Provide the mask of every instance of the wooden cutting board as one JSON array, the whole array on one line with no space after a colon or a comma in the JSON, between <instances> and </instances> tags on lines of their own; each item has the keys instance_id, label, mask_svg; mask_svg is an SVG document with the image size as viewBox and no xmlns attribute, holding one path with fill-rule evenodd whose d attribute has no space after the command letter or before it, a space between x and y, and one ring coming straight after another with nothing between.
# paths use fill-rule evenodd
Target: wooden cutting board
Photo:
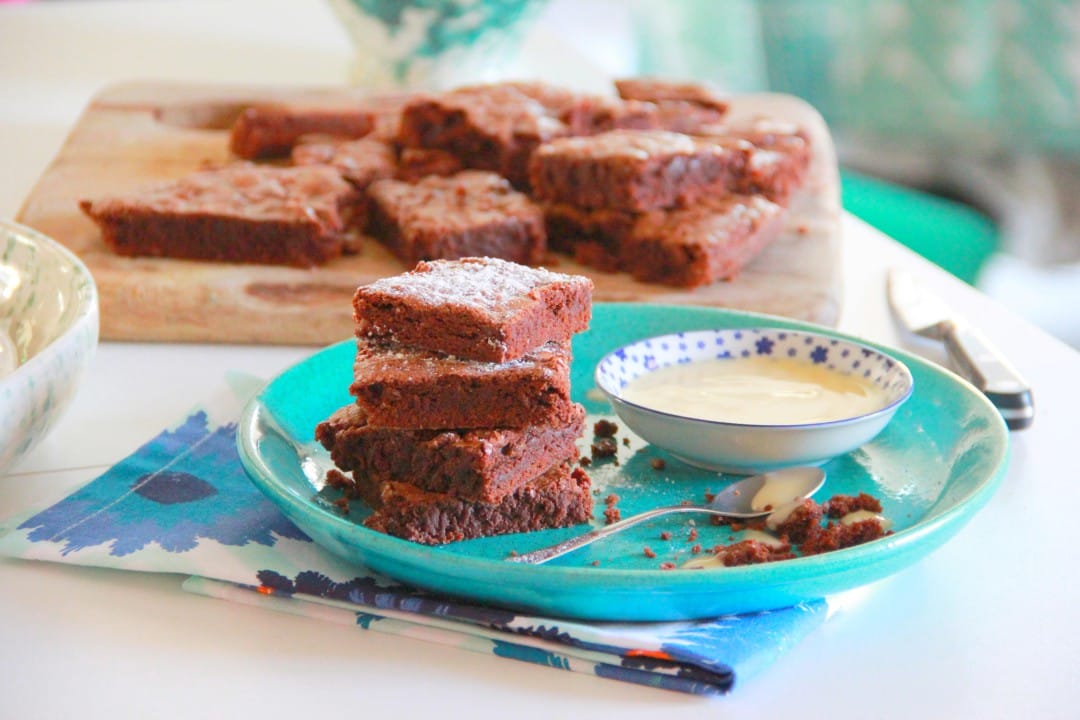
<instances>
[{"instance_id":1,"label":"wooden cutting board","mask_svg":"<svg viewBox=\"0 0 1080 720\"><path fill-rule=\"evenodd\" d=\"M408 269L375 242L366 242L361 253L313 270L116 256L106 248L95 225L76 207L79 199L134 189L149 182L182 176L207 163L219 164L230 159L227 147L228 128L245 105L273 100L339 99L359 95L358 90L339 88L272 88L193 86L143 83L106 88L93 99L22 207L18 220L58 240L80 256L94 276L100 293L102 339L114 340L175 341L324 345L352 335L351 296L358 285ZM735 280L692 290L639 283L625 274L607 274L578 265L565 256L553 255L549 267L558 271L585 274L595 279L595 300L708 305L770 313L830 325L836 324L840 299L840 207L835 152L825 124L814 110L795 97L757 94L734 99L731 112L734 119L760 115L794 122L809 132L815 149L808 186L795 197L785 232Z\"/></svg>"}]
</instances>

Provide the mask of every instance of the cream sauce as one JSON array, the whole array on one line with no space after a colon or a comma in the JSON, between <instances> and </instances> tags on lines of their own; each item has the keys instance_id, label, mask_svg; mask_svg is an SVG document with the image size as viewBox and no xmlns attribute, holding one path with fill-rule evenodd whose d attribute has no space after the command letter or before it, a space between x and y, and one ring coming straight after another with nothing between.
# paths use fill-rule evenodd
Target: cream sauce
<instances>
[{"instance_id":1,"label":"cream sauce","mask_svg":"<svg viewBox=\"0 0 1080 720\"><path fill-rule=\"evenodd\" d=\"M891 529L892 525L891 521L879 514L866 510L857 510L846 514L840 518L839 522L845 525L849 525L866 520L877 520L881 525L883 529L887 531Z\"/></svg>"},{"instance_id":2,"label":"cream sauce","mask_svg":"<svg viewBox=\"0 0 1080 720\"><path fill-rule=\"evenodd\" d=\"M883 407L883 393L867 379L857 375L850 375L796 359L752 357L726 360L710 360L669 366L644 375L632 381L622 390L621 397L627 401L663 412L706 420L761 425L793 425L838 420L872 412Z\"/></svg>"}]
</instances>

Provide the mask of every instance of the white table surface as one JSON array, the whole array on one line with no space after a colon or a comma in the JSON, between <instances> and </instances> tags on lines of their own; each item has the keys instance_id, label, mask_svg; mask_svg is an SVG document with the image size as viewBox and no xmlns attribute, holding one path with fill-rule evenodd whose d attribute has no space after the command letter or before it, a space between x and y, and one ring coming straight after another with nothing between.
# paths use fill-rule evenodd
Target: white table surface
<instances>
[{"instance_id":1,"label":"white table surface","mask_svg":"<svg viewBox=\"0 0 1080 720\"><path fill-rule=\"evenodd\" d=\"M886 344L901 345L883 300L884 274L888 266L907 266L982 326L1034 386L1038 414L1033 429L1013 435L1012 464L997 496L953 540L915 566L843 597L842 610L768 669L719 700L685 696L193 596L179 590L179 578L0 559L0 718L322 717L372 713L394 717L660 717L1080 718L1080 595L1072 514L1078 495L1075 465L1076 432L1068 419L1080 406L1078 353L853 218L844 219L844 301L840 329ZM91 94L105 83L136 78L271 83L337 83L347 78L348 42L322 4L276 0L269 2L64 2L0 6L0 216L12 217ZM302 348L103 343L80 393L60 423L34 452L0 481L0 520L58 500L177 419L230 368L269 377L315 350ZM530 47L551 47L558 30L542 25ZM931 344L905 345L935 360L943 356ZM573 67L574 54L560 51L556 73Z\"/></svg>"}]
</instances>

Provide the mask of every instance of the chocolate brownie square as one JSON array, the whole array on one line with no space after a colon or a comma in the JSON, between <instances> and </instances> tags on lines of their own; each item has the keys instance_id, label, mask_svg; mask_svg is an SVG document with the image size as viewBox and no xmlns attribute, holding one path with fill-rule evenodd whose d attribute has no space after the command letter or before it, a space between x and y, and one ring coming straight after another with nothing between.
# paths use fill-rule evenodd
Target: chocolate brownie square
<instances>
[{"instance_id":1,"label":"chocolate brownie square","mask_svg":"<svg viewBox=\"0 0 1080 720\"><path fill-rule=\"evenodd\" d=\"M356 404L342 408L316 427L316 439L329 451L336 466L377 483L393 481L407 482L429 492L445 493L463 499L489 503L497 502L559 461L577 459L576 441L583 432L585 413L583 406L574 405L569 417L555 424L530 426L522 429L424 430L379 427L369 424L366 413Z\"/></svg>"},{"instance_id":2,"label":"chocolate brownie square","mask_svg":"<svg viewBox=\"0 0 1080 720\"><path fill-rule=\"evenodd\" d=\"M621 252L622 243L631 233L640 214L621 210L599 209L582 209L568 204L547 204L545 208L545 218L551 249L571 256L579 263L606 272L617 272L622 269Z\"/></svg>"},{"instance_id":3,"label":"chocolate brownie square","mask_svg":"<svg viewBox=\"0 0 1080 720\"><path fill-rule=\"evenodd\" d=\"M688 204L700 197L718 192L732 185L744 172L753 149L751 143L715 138L701 140L683 134L660 130L647 131L617 130L592 136L563 138L543 144L533 153L530 169L533 196L542 201L565 203L584 208L607 208L640 212Z\"/></svg>"},{"instance_id":4,"label":"chocolate brownie square","mask_svg":"<svg viewBox=\"0 0 1080 720\"><path fill-rule=\"evenodd\" d=\"M400 153L398 164L397 179L409 182L416 182L430 175L446 176L453 175L464 169L464 165L458 157L444 150L420 148L403 148Z\"/></svg>"},{"instance_id":5,"label":"chocolate brownie square","mask_svg":"<svg viewBox=\"0 0 1080 720\"><path fill-rule=\"evenodd\" d=\"M375 117L373 113L356 105L339 105L263 104L246 108L238 117L231 129L229 141L231 151L242 158L255 159L277 156L287 156L292 148L303 135L318 134L347 138L359 138L371 132L375 126Z\"/></svg>"},{"instance_id":6,"label":"chocolate brownie square","mask_svg":"<svg viewBox=\"0 0 1080 720\"><path fill-rule=\"evenodd\" d=\"M542 210L523 194L515 191L506 180L493 173L478 171L464 171L448 177L429 176L414 184L393 180L380 180L367 189L370 201L368 231L410 266L420 260L455 259L472 256L489 256L525 264L538 264L543 260L547 248Z\"/></svg>"},{"instance_id":7,"label":"chocolate brownie square","mask_svg":"<svg viewBox=\"0 0 1080 720\"><path fill-rule=\"evenodd\" d=\"M655 103L621 99L597 95L580 95L568 116L567 122L571 130L570 135L591 135L618 129L662 129L662 118L658 107Z\"/></svg>"},{"instance_id":8,"label":"chocolate brownie square","mask_svg":"<svg viewBox=\"0 0 1080 720\"><path fill-rule=\"evenodd\" d=\"M569 398L569 368L571 355L568 343L549 343L514 361L499 363L465 360L426 351L381 344L359 337L351 393L367 414L369 422L382 426L419 429L522 428L531 425L551 425L567 422L574 410Z\"/></svg>"},{"instance_id":9,"label":"chocolate brownie square","mask_svg":"<svg viewBox=\"0 0 1080 720\"><path fill-rule=\"evenodd\" d=\"M620 97L630 101L647 101L655 105L655 126L677 132L694 132L700 127L723 122L728 110L728 102L714 90L703 84L665 80L653 78L629 78L615 81L615 85Z\"/></svg>"},{"instance_id":10,"label":"chocolate brownie square","mask_svg":"<svg viewBox=\"0 0 1080 720\"><path fill-rule=\"evenodd\" d=\"M357 192L336 170L326 167L281 168L243 164L197 173L121 195L80 201L80 208L101 227L104 241L116 254L234 262L276 264L309 267L322 264L342 254L350 243Z\"/></svg>"},{"instance_id":11,"label":"chocolate brownie square","mask_svg":"<svg viewBox=\"0 0 1080 720\"><path fill-rule=\"evenodd\" d=\"M342 141L319 136L305 136L293 149L291 155L292 163L297 166L316 165L327 165L336 168L344 178L361 190L366 189L373 181L394 177L397 171L396 150L388 143L372 138L366 138L350 141Z\"/></svg>"},{"instance_id":12,"label":"chocolate brownie square","mask_svg":"<svg viewBox=\"0 0 1080 720\"><path fill-rule=\"evenodd\" d=\"M355 493L377 509L363 523L371 529L422 544L435 545L482 537L573 526L590 521L593 503L590 479L585 472L566 463L559 463L535 480L520 487L497 503L475 502L444 494L427 492L409 484L392 482L374 483L362 477L355 478Z\"/></svg>"},{"instance_id":13,"label":"chocolate brownie square","mask_svg":"<svg viewBox=\"0 0 1080 720\"><path fill-rule=\"evenodd\" d=\"M568 342L574 333L587 329L591 316L592 280L583 276L562 274L491 258L467 258L456 261L421 262L410 272L372 282L357 289L353 300L357 336L452 355L465 359L500 363L515 360L547 342Z\"/></svg>"},{"instance_id":14,"label":"chocolate brownie square","mask_svg":"<svg viewBox=\"0 0 1080 720\"><path fill-rule=\"evenodd\" d=\"M549 216L572 241L567 241L579 261L592 263L603 269L617 269L628 272L638 280L685 287L693 287L733 278L778 235L783 226L784 208L760 196L719 195L704 198L690 208L635 214L604 210L588 212L565 206L549 208Z\"/></svg>"},{"instance_id":15,"label":"chocolate brownie square","mask_svg":"<svg viewBox=\"0 0 1080 720\"><path fill-rule=\"evenodd\" d=\"M791 196L802 184L808 172L812 153L812 149L807 135L799 128L791 124L767 120L762 120L745 126L711 126L698 129L699 136L706 139L714 139L722 143L749 142L754 147L742 176L731 189L735 192L746 194L762 194L774 202L785 205L789 202Z\"/></svg>"},{"instance_id":16,"label":"chocolate brownie square","mask_svg":"<svg viewBox=\"0 0 1080 720\"><path fill-rule=\"evenodd\" d=\"M730 104L718 91L703 83L679 81L658 78L640 77L617 79L614 84L620 98L627 100L658 102L674 101L691 103L703 107L711 108L720 113L726 113Z\"/></svg>"},{"instance_id":17,"label":"chocolate brownie square","mask_svg":"<svg viewBox=\"0 0 1080 720\"><path fill-rule=\"evenodd\" d=\"M445 150L457 156L467 167L497 172L518 187L526 188L528 180L528 158L534 148L543 141L572 133L567 120L573 112L576 94L539 83L499 83L463 87L412 102L402 110L399 139L402 146Z\"/></svg>"}]
</instances>

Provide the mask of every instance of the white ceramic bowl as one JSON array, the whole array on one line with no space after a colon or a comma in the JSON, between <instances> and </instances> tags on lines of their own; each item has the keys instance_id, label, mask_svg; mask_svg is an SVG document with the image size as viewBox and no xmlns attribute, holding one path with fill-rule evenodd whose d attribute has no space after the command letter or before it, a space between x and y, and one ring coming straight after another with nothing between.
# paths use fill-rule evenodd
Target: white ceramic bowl
<instances>
[{"instance_id":1,"label":"white ceramic bowl","mask_svg":"<svg viewBox=\"0 0 1080 720\"><path fill-rule=\"evenodd\" d=\"M811 332L766 327L694 331L650 338L619 348L602 358L596 369L596 385L606 394L619 417L629 428L649 442L668 451L685 462L714 471L747 474L800 465L816 465L861 446L881 432L913 390L912 374L903 363L873 348L858 343ZM678 364L761 356L780 357L813 364L834 373L860 375L881 390L880 406L852 417L808 424L763 425L707 420L668 413L624 399L624 390L630 382L657 369Z\"/></svg>"},{"instance_id":2,"label":"white ceramic bowl","mask_svg":"<svg viewBox=\"0 0 1080 720\"><path fill-rule=\"evenodd\" d=\"M78 258L58 243L42 234L12 222L0 220L0 405L0 473L7 470L33 448L53 426L72 398L95 352L98 335L98 300L96 288L90 273Z\"/></svg>"}]
</instances>

